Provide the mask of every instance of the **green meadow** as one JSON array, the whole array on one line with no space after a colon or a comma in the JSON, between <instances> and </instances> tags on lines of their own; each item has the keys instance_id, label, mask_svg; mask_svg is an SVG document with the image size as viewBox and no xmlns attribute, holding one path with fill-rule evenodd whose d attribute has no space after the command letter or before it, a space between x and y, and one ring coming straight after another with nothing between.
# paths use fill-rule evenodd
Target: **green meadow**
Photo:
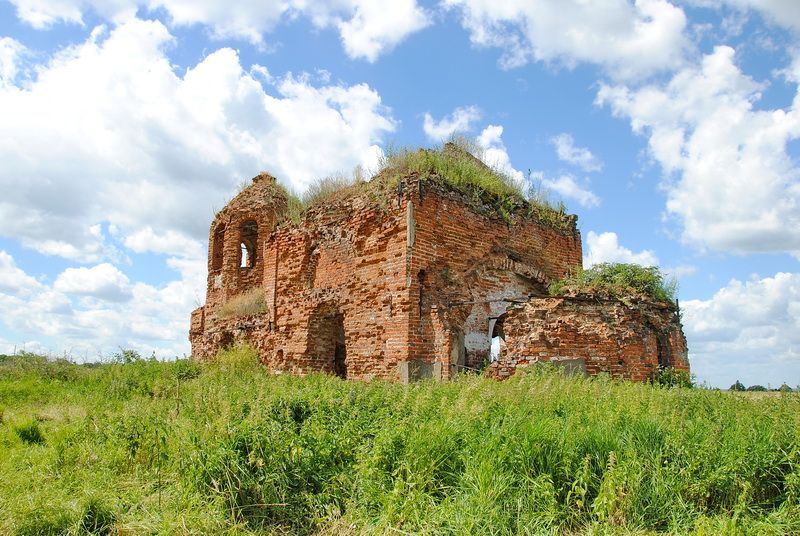
<instances>
[{"instance_id":1,"label":"green meadow","mask_svg":"<svg viewBox=\"0 0 800 536\"><path fill-rule=\"evenodd\" d=\"M301 377L271 375L258 366L252 349L236 347L209 364L144 360L124 351L115 364L81 365L29 355L0 358L0 535L87 534L382 534L489 534L800 534L800 396L796 393L771 393L767 396L693 388L673 388L566 376L543 366L500 383L469 374L449 383L419 383L407 386L381 382L350 382L323 375Z\"/></svg>"}]
</instances>

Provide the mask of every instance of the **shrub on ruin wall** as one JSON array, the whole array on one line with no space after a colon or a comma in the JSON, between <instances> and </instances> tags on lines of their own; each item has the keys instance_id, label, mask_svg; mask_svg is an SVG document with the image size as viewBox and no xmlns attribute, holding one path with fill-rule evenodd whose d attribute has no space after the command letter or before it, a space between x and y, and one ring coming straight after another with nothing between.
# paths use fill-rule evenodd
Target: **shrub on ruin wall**
<instances>
[{"instance_id":1,"label":"shrub on ruin wall","mask_svg":"<svg viewBox=\"0 0 800 536\"><path fill-rule=\"evenodd\" d=\"M268 306L263 288L256 288L233 297L223 304L218 313L224 318L241 317L254 315L264 313L268 311Z\"/></svg>"},{"instance_id":2,"label":"shrub on ruin wall","mask_svg":"<svg viewBox=\"0 0 800 536\"><path fill-rule=\"evenodd\" d=\"M588 269L578 269L573 276L552 282L549 288L550 294L556 296L564 296L602 293L618 298L624 298L628 296L644 297L660 302L675 302L677 290L677 282L672 278L666 277L658 267L653 266L647 267L636 264L624 263L600 263Z\"/></svg>"},{"instance_id":3,"label":"shrub on ruin wall","mask_svg":"<svg viewBox=\"0 0 800 536\"><path fill-rule=\"evenodd\" d=\"M313 181L308 187L301 199L304 206L307 207L333 201L341 197L345 197L347 192L356 184L354 179L342 174L336 174Z\"/></svg>"},{"instance_id":4,"label":"shrub on ruin wall","mask_svg":"<svg viewBox=\"0 0 800 536\"><path fill-rule=\"evenodd\" d=\"M552 228L567 231L572 230L572 221L568 216L564 205L553 206L546 197L531 189L526 193L521 185L506 172L496 167L490 167L481 160L482 154L477 144L464 138L454 138L442 148L429 150L388 149L381 163L380 174L391 189L403 178L416 175L423 179L437 178L449 186L470 196L475 205L489 206L504 220L510 223L514 213L534 218Z\"/></svg>"},{"instance_id":5,"label":"shrub on ruin wall","mask_svg":"<svg viewBox=\"0 0 800 536\"><path fill-rule=\"evenodd\" d=\"M278 221L290 221L295 224L299 223L305 210L305 206L300 198L292 192L287 192L287 210L282 220Z\"/></svg>"},{"instance_id":6,"label":"shrub on ruin wall","mask_svg":"<svg viewBox=\"0 0 800 536\"><path fill-rule=\"evenodd\" d=\"M451 150L413 150L407 149L393 150L389 149L382 163L382 169L391 170L391 174L399 178L416 174L421 176L440 175L447 183L459 189L490 193L500 198L510 198L525 199L522 190L509 175L497 169L490 168L468 152L463 150L459 152Z\"/></svg>"}]
</instances>

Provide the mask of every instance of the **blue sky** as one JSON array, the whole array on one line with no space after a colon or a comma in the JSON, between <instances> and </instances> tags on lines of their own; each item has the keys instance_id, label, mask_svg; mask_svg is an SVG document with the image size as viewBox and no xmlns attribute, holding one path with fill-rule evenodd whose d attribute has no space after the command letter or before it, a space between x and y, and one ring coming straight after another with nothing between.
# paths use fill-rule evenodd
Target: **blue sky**
<instances>
[{"instance_id":1,"label":"blue sky","mask_svg":"<svg viewBox=\"0 0 800 536\"><path fill-rule=\"evenodd\" d=\"M373 166L389 146L431 146L457 131L476 137L489 163L542 189L579 216L586 265L607 261L654 263L677 278L693 373L708 385L800 383L800 97L800 4L793 0L613 0L590 2L559 0L328 1L224 2L217 0L0 0L0 257L0 353L22 348L92 360L126 347L167 357L188 353L188 314L204 300L207 227L213 216L247 179L266 169L299 193L316 178Z\"/></svg>"}]
</instances>

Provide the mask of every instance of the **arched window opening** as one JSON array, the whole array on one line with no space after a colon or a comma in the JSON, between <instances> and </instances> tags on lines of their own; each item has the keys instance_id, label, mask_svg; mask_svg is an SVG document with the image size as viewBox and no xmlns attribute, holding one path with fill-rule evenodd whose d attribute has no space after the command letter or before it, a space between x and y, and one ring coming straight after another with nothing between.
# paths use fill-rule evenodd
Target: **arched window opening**
<instances>
[{"instance_id":1,"label":"arched window opening","mask_svg":"<svg viewBox=\"0 0 800 536\"><path fill-rule=\"evenodd\" d=\"M213 235L212 242L212 252L211 259L212 257L211 270L220 270L223 265L223 252L225 229L224 225L218 226Z\"/></svg>"},{"instance_id":2,"label":"arched window opening","mask_svg":"<svg viewBox=\"0 0 800 536\"><path fill-rule=\"evenodd\" d=\"M248 249L244 242L240 246L241 251L240 254L241 261L240 266L242 268L249 268L251 267Z\"/></svg>"},{"instance_id":3,"label":"arched window opening","mask_svg":"<svg viewBox=\"0 0 800 536\"><path fill-rule=\"evenodd\" d=\"M251 268L255 266L256 262L258 235L258 224L254 221L250 220L242 223L240 230L240 268Z\"/></svg>"},{"instance_id":4,"label":"arched window opening","mask_svg":"<svg viewBox=\"0 0 800 536\"><path fill-rule=\"evenodd\" d=\"M505 344L505 336L503 326L505 316L504 315L497 318L489 318L489 332L491 340L490 355L490 362L496 361L502 355Z\"/></svg>"}]
</instances>

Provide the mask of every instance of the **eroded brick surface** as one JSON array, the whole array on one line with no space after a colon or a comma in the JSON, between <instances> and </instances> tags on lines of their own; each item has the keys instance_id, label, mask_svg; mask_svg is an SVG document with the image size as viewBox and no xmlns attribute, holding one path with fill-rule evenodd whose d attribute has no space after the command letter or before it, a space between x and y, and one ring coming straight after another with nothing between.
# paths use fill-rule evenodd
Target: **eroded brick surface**
<instances>
[{"instance_id":1,"label":"eroded brick surface","mask_svg":"<svg viewBox=\"0 0 800 536\"><path fill-rule=\"evenodd\" d=\"M299 223L286 222L287 200L271 176L263 174L218 213L210 228L208 291L206 304L192 313L190 333L193 357L206 360L235 341L249 341L269 369L301 374L319 370L357 379L380 378L410 380L421 377L451 378L459 369L478 368L489 361L492 336L504 335L505 346L491 373L501 378L528 361L582 357L590 374L603 370L634 379L644 379L658 364L657 332L668 331L670 363L687 368L684 336L668 307L642 304L629 310L616 302L588 303L546 297L549 281L566 276L582 264L581 238L572 216L560 230L512 207L504 220L496 210L436 179L408 177L381 198L363 192L310 209ZM233 314L225 308L255 289L263 292L260 311Z\"/></svg>"},{"instance_id":2,"label":"eroded brick surface","mask_svg":"<svg viewBox=\"0 0 800 536\"><path fill-rule=\"evenodd\" d=\"M647 381L660 367L672 367L689 372L686 342L676 310L670 305L634 299L620 300L607 297L584 296L567 298L541 298L510 308L503 322L506 343L497 360L490 367L488 373L497 378L509 377L519 367L524 367L536 362L579 363L585 372L591 375L604 372L613 376L638 381Z\"/></svg>"}]
</instances>

